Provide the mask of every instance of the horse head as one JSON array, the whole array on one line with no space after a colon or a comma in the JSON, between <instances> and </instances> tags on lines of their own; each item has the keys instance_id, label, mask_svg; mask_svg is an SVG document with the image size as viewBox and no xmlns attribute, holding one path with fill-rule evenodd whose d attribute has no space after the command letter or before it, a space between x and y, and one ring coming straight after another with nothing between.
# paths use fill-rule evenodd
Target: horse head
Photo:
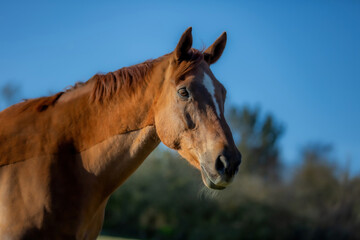
<instances>
[{"instance_id":1,"label":"horse head","mask_svg":"<svg viewBox=\"0 0 360 240\"><path fill-rule=\"evenodd\" d=\"M175 150L190 163L201 171L203 181L206 186L213 189L223 189L230 184L237 172L241 161L241 155L234 142L233 137L224 115L224 104L226 96L226 91L224 87L216 78L210 68L211 64L215 63L221 56L226 44L226 36L225 32L208 48L203 52L192 48L192 38L191 27L183 33L174 51L170 54L168 66L165 70L165 78L155 105L154 114L156 131L161 141L167 146Z\"/></svg>"}]
</instances>

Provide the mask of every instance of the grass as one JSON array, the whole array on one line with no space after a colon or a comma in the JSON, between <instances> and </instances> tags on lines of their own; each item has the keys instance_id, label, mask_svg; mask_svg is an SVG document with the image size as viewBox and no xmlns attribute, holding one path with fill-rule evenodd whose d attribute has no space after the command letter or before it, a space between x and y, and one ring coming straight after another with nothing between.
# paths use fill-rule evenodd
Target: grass
<instances>
[{"instance_id":1,"label":"grass","mask_svg":"<svg viewBox=\"0 0 360 240\"><path fill-rule=\"evenodd\" d=\"M117 237L104 236L100 236L96 239L99 240L136 240L134 239L123 238Z\"/></svg>"}]
</instances>

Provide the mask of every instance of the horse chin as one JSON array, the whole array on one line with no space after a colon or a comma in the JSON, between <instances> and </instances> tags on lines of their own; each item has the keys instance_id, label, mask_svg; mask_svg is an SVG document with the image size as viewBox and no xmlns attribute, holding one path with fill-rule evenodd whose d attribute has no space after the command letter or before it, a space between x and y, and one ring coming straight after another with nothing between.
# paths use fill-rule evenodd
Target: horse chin
<instances>
[{"instance_id":1,"label":"horse chin","mask_svg":"<svg viewBox=\"0 0 360 240\"><path fill-rule=\"evenodd\" d=\"M208 187L210 189L218 190L222 190L226 188L225 186L221 186L217 185L211 181L211 180L208 176L207 172L206 171L202 166L201 168L201 173L202 179L206 187Z\"/></svg>"}]
</instances>

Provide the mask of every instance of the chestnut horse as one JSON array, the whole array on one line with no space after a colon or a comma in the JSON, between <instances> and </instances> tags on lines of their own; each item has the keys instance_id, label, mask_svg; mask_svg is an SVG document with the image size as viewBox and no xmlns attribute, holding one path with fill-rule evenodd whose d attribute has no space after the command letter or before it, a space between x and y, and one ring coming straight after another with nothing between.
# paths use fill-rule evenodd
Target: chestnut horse
<instances>
[{"instance_id":1,"label":"chestnut horse","mask_svg":"<svg viewBox=\"0 0 360 240\"><path fill-rule=\"evenodd\" d=\"M192 48L192 36L190 27L183 34L175 50L171 53L153 60L105 74L96 75L86 82L77 84L72 88L49 97L26 100L0 112L0 239L5 240L32 239L96 239L102 227L105 207L109 197L139 166L161 141L168 147L176 150L194 166L200 170L204 184L211 189L223 189L231 182L239 167L241 156L234 143L232 135L224 117L225 88L214 76L209 67L219 59L226 44L226 33L222 34L208 49L202 52Z\"/></svg>"}]
</instances>

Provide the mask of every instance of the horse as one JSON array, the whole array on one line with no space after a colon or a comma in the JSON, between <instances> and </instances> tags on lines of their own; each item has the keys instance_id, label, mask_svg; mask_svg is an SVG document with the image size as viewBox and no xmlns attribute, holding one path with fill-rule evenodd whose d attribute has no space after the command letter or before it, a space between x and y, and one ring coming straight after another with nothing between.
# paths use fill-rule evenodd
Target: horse
<instances>
[{"instance_id":1,"label":"horse","mask_svg":"<svg viewBox=\"0 0 360 240\"><path fill-rule=\"evenodd\" d=\"M14 105L0 112L0 238L4 240L35 239L72 239L91 240L96 239L101 230L104 217L105 207L110 196L139 166L145 159L161 142L170 148L175 150L192 165L200 171L203 182L208 188L221 190L230 184L237 172L241 161L241 155L235 145L232 134L224 116L225 88L215 77L209 67L221 57L225 47L227 36L225 32L209 47L203 52L192 48L192 29L188 28L182 35L174 51L159 58L104 74L97 74L85 82L77 84L67 90L50 96L27 100Z\"/></svg>"}]
</instances>

